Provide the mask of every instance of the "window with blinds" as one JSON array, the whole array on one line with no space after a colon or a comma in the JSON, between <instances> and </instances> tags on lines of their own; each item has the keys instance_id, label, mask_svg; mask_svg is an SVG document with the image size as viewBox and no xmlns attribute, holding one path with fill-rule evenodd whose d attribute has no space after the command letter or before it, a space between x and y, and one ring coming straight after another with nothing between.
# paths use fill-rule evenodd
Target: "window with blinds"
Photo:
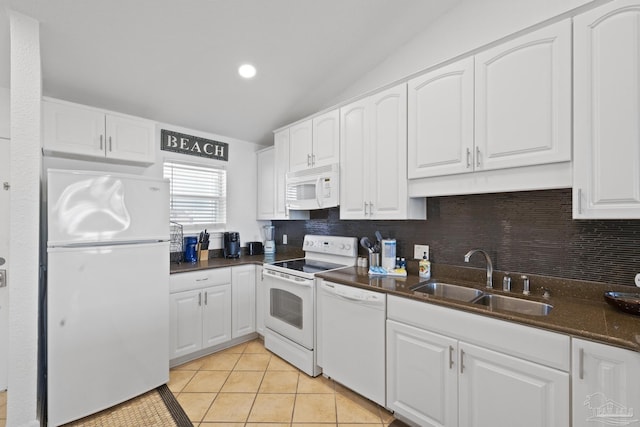
<instances>
[{"instance_id":1,"label":"window with blinds","mask_svg":"<svg viewBox=\"0 0 640 427\"><path fill-rule=\"evenodd\" d=\"M220 167L212 167L174 162L164 162L164 177L170 179L170 220L185 225L203 225L222 224L226 223L226 190L227 186L226 177L227 170Z\"/></svg>"}]
</instances>

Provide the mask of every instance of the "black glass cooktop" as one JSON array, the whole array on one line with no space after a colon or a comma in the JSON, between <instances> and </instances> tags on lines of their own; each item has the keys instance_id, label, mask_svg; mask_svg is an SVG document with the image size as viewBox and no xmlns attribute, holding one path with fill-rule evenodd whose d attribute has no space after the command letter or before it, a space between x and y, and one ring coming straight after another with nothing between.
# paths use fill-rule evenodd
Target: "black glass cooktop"
<instances>
[{"instance_id":1,"label":"black glass cooktop","mask_svg":"<svg viewBox=\"0 0 640 427\"><path fill-rule=\"evenodd\" d=\"M345 267L345 264L338 264L327 262L315 260L295 259L291 260L276 262L271 265L307 273L311 273L311 274L329 270Z\"/></svg>"}]
</instances>

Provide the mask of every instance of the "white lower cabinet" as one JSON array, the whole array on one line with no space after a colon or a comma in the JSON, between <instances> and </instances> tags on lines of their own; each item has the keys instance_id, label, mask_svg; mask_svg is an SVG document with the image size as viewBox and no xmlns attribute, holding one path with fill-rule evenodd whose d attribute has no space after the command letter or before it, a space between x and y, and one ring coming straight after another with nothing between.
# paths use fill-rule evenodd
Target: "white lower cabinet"
<instances>
[{"instance_id":1,"label":"white lower cabinet","mask_svg":"<svg viewBox=\"0 0 640 427\"><path fill-rule=\"evenodd\" d=\"M569 426L569 374L564 372L467 343L459 342L459 425L471 427L507 427L516 425L520 427Z\"/></svg>"},{"instance_id":2,"label":"white lower cabinet","mask_svg":"<svg viewBox=\"0 0 640 427\"><path fill-rule=\"evenodd\" d=\"M256 266L256 311L255 309L256 317L256 332L263 336L264 336L265 322L265 288L263 282L263 273L262 275L263 267L261 266Z\"/></svg>"},{"instance_id":3,"label":"white lower cabinet","mask_svg":"<svg viewBox=\"0 0 640 427\"><path fill-rule=\"evenodd\" d=\"M205 288L178 292L170 294L170 359L174 359L197 351L204 348L213 346L231 340L231 284L227 283Z\"/></svg>"},{"instance_id":4,"label":"white lower cabinet","mask_svg":"<svg viewBox=\"0 0 640 427\"><path fill-rule=\"evenodd\" d=\"M458 395L457 372L454 362L457 352L457 340L388 319L387 324L387 407L423 426L457 426Z\"/></svg>"},{"instance_id":5,"label":"white lower cabinet","mask_svg":"<svg viewBox=\"0 0 640 427\"><path fill-rule=\"evenodd\" d=\"M254 265L203 270L170 275L170 360L176 359L232 340L256 332L256 269Z\"/></svg>"},{"instance_id":6,"label":"white lower cabinet","mask_svg":"<svg viewBox=\"0 0 640 427\"><path fill-rule=\"evenodd\" d=\"M564 335L397 297L389 296L387 327L387 407L403 418L422 426L507 427L516 426L565 427L570 425L569 337Z\"/></svg>"},{"instance_id":7,"label":"white lower cabinet","mask_svg":"<svg viewBox=\"0 0 640 427\"><path fill-rule=\"evenodd\" d=\"M637 425L639 418L638 412L640 408L640 353L580 339L572 339L572 371L573 385L572 396L573 406L572 415L574 427L600 427L614 425Z\"/></svg>"},{"instance_id":8,"label":"white lower cabinet","mask_svg":"<svg viewBox=\"0 0 640 427\"><path fill-rule=\"evenodd\" d=\"M232 338L236 338L256 331L256 308L255 304L256 300L256 278L254 265L243 265L245 266L232 267L232 334Z\"/></svg>"}]
</instances>

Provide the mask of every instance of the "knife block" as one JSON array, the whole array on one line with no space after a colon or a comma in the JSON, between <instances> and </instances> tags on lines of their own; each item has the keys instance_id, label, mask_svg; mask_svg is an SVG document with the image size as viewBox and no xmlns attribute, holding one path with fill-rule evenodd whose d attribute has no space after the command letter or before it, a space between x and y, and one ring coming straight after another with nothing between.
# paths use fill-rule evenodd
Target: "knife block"
<instances>
[{"instance_id":1,"label":"knife block","mask_svg":"<svg viewBox=\"0 0 640 427\"><path fill-rule=\"evenodd\" d=\"M199 249L198 252L198 260L201 261L208 261L209 257L209 251L208 249L202 250L204 249Z\"/></svg>"}]
</instances>

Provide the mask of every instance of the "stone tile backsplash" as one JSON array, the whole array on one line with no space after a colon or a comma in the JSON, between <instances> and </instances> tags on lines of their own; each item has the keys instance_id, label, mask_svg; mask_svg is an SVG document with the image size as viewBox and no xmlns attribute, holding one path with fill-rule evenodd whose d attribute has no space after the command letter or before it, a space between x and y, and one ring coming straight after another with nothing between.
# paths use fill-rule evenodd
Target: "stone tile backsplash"
<instances>
[{"instance_id":1,"label":"stone tile backsplash","mask_svg":"<svg viewBox=\"0 0 640 427\"><path fill-rule=\"evenodd\" d=\"M301 248L304 234L325 234L375 238L374 233L378 229L383 236L397 239L399 256L412 257L414 244L429 244L430 258L434 263L484 268L484 259L476 254L469 264L464 263L464 253L473 248L484 248L491 256L496 270L527 273L564 278L633 286L635 273L640 272L640 220L572 220L571 189L485 194L427 198L427 221L401 221L339 220L339 208L312 211L310 221L274 221L277 242L282 242L282 234L288 234L288 244ZM366 250L359 248L362 257Z\"/></svg>"}]
</instances>

